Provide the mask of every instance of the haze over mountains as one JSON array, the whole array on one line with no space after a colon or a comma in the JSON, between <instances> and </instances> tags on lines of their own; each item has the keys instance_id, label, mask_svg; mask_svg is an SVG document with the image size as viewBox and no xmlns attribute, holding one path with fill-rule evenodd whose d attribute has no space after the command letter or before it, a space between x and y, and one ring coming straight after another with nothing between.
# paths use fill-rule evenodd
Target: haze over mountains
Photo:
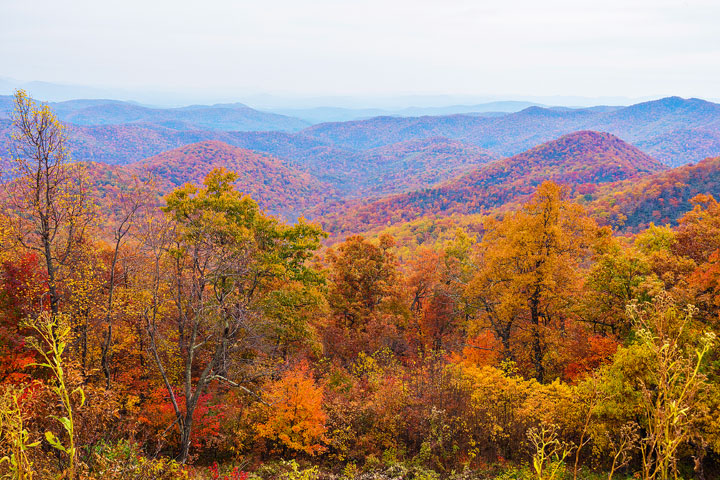
<instances>
[{"instance_id":1,"label":"haze over mountains","mask_svg":"<svg viewBox=\"0 0 720 480\"><path fill-rule=\"evenodd\" d=\"M519 111L511 111L526 106L523 102L468 106L478 111L466 114L413 116L433 109L405 110L406 116L377 116L363 120L312 124L312 114L303 119L255 110L239 103L166 109L116 101L75 100L50 104L68 127L69 146L74 160L100 163L92 168L99 187L117 189L132 175L154 175L161 193L187 182L198 183L214 167L221 166L239 172L238 188L256 198L263 208L291 219L303 215L318 219L335 235L367 231L429 215L440 216L482 214L526 198L545 179L568 185L574 195L580 195L597 216L612 225L636 228L653 219L673 221L679 209L688 209L691 194L717 192L715 179L703 180L702 173L716 176L716 162L708 160L695 167L672 168L720 156L720 105L702 100L670 97L625 107L604 106L576 109L532 105ZM11 97L0 97L0 157L8 156ZM672 189L669 179L679 179Z\"/></svg>"},{"instance_id":2,"label":"haze over mountains","mask_svg":"<svg viewBox=\"0 0 720 480\"><path fill-rule=\"evenodd\" d=\"M197 105L178 108L152 108L133 103L113 100L71 100L48 104L61 121L80 126L95 126L129 124L151 124L176 130L206 130L239 131L268 130L297 131L309 125L309 123L299 119L273 113L258 111L240 103L228 104L218 104L209 106ZM12 108L12 97L0 96L0 118L8 118Z\"/></svg>"},{"instance_id":3,"label":"haze over mountains","mask_svg":"<svg viewBox=\"0 0 720 480\"><path fill-rule=\"evenodd\" d=\"M441 106L409 107L391 109L367 108L322 107L306 108L270 108L273 112L295 117L314 123L360 120L380 116L397 116L401 117L437 115L468 114L482 116L498 116L503 114L516 112L532 106L543 106L537 103L524 101L495 101L478 104Z\"/></svg>"},{"instance_id":4,"label":"haze over mountains","mask_svg":"<svg viewBox=\"0 0 720 480\"><path fill-rule=\"evenodd\" d=\"M190 107L181 109L149 109L128 104L104 104L98 113L97 105L74 101L69 103L82 108L62 113L84 124L69 127L72 150L75 159L119 164L131 163L173 148L204 140L219 140L240 147L253 149L277 156L296 164L309 164L330 152L333 156L342 157L370 149L413 140L443 137L485 149L498 157L512 156L539 144L578 130L591 130L611 133L641 149L667 165L675 166L696 162L720 152L720 105L702 100L670 97L625 107L603 107L579 109L530 107L519 112L495 116L460 115L409 117L376 117L366 120L317 124L288 135L280 135L277 130L295 130L305 123L301 120L264 113L256 123L271 122L275 128L252 127L249 120L239 120L249 115L256 117L261 113L243 106ZM9 122L0 118L0 130L6 130ZM8 151L4 140L0 145L0 155ZM5 112L9 109L9 98L5 97ZM222 131L230 124L234 125L233 131ZM237 131L250 129L265 133Z\"/></svg>"}]
</instances>

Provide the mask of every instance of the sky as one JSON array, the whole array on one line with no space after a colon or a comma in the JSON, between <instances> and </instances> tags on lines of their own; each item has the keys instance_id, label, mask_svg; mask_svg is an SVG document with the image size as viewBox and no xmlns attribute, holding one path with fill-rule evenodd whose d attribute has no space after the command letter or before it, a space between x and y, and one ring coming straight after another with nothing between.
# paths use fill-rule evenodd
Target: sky
<instances>
[{"instance_id":1,"label":"sky","mask_svg":"<svg viewBox=\"0 0 720 480\"><path fill-rule=\"evenodd\" d=\"M39 81L90 86L127 92L164 92L196 99L289 98L449 96L454 98L521 99L561 96L644 98L672 95L716 99L720 97L720 1L714 0L249 0L0 0L0 76L24 82Z\"/></svg>"}]
</instances>

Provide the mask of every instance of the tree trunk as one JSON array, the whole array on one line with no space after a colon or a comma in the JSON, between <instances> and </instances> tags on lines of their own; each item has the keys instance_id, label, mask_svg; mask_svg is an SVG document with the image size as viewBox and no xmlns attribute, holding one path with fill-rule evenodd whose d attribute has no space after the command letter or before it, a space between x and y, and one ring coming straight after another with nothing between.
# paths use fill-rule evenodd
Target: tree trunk
<instances>
[{"instance_id":1,"label":"tree trunk","mask_svg":"<svg viewBox=\"0 0 720 480\"><path fill-rule=\"evenodd\" d=\"M109 364L109 354L112 343L113 328L112 321L113 302L114 294L115 274L121 239L122 241L122 237L119 233L117 236L110 268L110 274L107 311L105 321L107 329L104 335L104 340L101 351L101 364L106 382L106 388L110 390L111 384L111 379Z\"/></svg>"},{"instance_id":2,"label":"tree trunk","mask_svg":"<svg viewBox=\"0 0 720 480\"><path fill-rule=\"evenodd\" d=\"M56 274L51 251L51 244L48 232L43 232L42 236L43 250L48 276L48 288L50 299L51 312L54 318L59 312L59 301L56 286Z\"/></svg>"},{"instance_id":3,"label":"tree trunk","mask_svg":"<svg viewBox=\"0 0 720 480\"><path fill-rule=\"evenodd\" d=\"M530 309L532 328L532 338L533 362L536 374L535 377L541 384L544 380L545 375L543 363L543 355L541 339L540 326L539 299L539 291L536 289L530 300Z\"/></svg>"},{"instance_id":4,"label":"tree trunk","mask_svg":"<svg viewBox=\"0 0 720 480\"><path fill-rule=\"evenodd\" d=\"M181 452L179 460L181 463L185 463L188 459L191 440L191 435L193 419L194 407L190 407L188 404L188 410L186 413L182 427L181 444Z\"/></svg>"}]
</instances>

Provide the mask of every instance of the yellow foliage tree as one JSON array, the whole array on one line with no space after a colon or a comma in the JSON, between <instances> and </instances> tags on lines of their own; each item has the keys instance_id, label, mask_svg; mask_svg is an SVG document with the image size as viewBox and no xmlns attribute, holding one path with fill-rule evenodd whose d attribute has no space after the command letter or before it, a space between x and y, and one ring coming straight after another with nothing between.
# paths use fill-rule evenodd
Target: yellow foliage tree
<instances>
[{"instance_id":1,"label":"yellow foliage tree","mask_svg":"<svg viewBox=\"0 0 720 480\"><path fill-rule=\"evenodd\" d=\"M93 216L86 197L87 179L82 165L69 163L64 127L57 119L47 105L40 107L20 89L15 95L15 109L12 115L11 154L12 173L14 180L5 184L4 206L8 221L2 226L10 232L9 236L20 248L38 253L43 260L46 269L49 306L53 315L57 315L60 310L60 289L69 258L80 240L84 237L86 229Z\"/></svg>"},{"instance_id":2,"label":"yellow foliage tree","mask_svg":"<svg viewBox=\"0 0 720 480\"><path fill-rule=\"evenodd\" d=\"M569 303L581 285L580 267L584 259L590 256L590 248L600 232L595 222L587 216L580 205L564 199L565 193L560 185L545 181L521 211L507 214L502 221L489 221L486 226L488 230L479 246L478 271L467 286L466 294L477 313L478 321L487 325L502 343L505 357L515 359L511 344L520 329L530 332L522 341L529 350L535 378L542 383L547 379L545 354L548 350L546 330L553 325L563 328L570 309Z\"/></svg>"}]
</instances>

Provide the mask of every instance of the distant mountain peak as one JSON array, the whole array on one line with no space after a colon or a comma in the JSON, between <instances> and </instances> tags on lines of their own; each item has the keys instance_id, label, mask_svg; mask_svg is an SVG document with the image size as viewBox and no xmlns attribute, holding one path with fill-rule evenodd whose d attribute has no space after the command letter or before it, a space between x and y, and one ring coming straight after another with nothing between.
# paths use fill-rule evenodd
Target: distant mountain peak
<instances>
[{"instance_id":1,"label":"distant mountain peak","mask_svg":"<svg viewBox=\"0 0 720 480\"><path fill-rule=\"evenodd\" d=\"M662 164L637 148L625 142L616 136L606 132L600 132L589 130L582 130L565 135L537 146L525 152L510 158L507 162L514 163L531 159L553 164L574 162L585 163L599 163L606 162L616 164L621 164L630 171L637 168L637 172L657 172L665 168Z\"/></svg>"},{"instance_id":2,"label":"distant mountain peak","mask_svg":"<svg viewBox=\"0 0 720 480\"><path fill-rule=\"evenodd\" d=\"M718 104L697 98L685 98L678 96L672 96L645 102L627 107L627 109L634 110L644 110L648 109L652 110L675 111L682 111L698 109L707 109L720 111L720 104Z\"/></svg>"}]
</instances>

